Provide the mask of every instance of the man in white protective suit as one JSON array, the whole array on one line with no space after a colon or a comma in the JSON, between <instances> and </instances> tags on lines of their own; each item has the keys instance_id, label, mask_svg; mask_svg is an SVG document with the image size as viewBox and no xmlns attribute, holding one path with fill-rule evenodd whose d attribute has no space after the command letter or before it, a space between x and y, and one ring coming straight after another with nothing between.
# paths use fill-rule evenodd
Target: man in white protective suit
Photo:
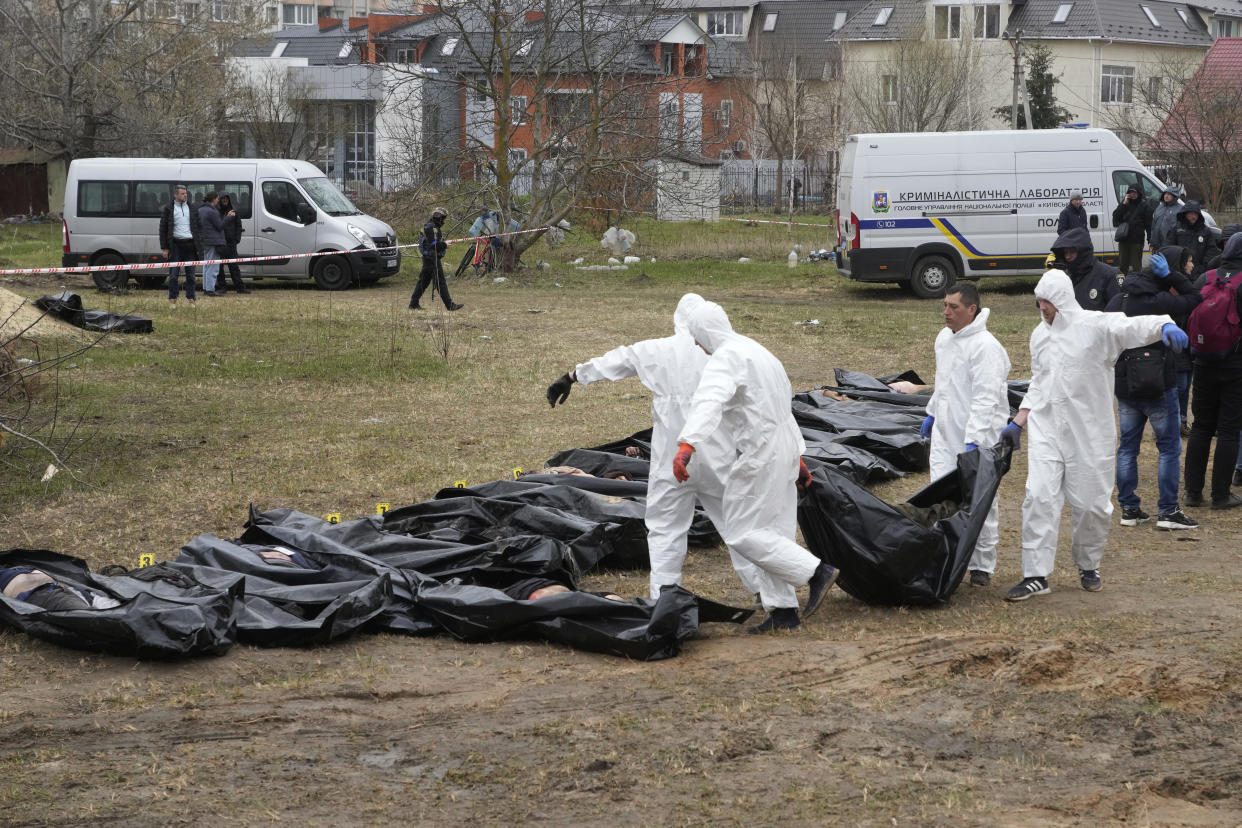
<instances>
[{"instance_id":1,"label":"man in white protective suit","mask_svg":"<svg viewBox=\"0 0 1242 828\"><path fill-rule=\"evenodd\" d=\"M806 448L791 411L792 389L781 362L758 342L734 332L721 306L705 301L689 312L688 327L697 344L709 355L678 442L678 449L673 461L674 476L682 483L704 472L711 464L692 459L719 431L734 450L731 462L726 463L722 521L716 525L729 548L759 568L776 584L783 585L773 600L760 593L770 617L749 632L796 629L800 624L795 589L805 583L809 588L803 616L814 613L839 572L795 543L797 498L796 485L808 486L812 477L800 457Z\"/></svg>"},{"instance_id":2,"label":"man in white protective suit","mask_svg":"<svg viewBox=\"0 0 1242 828\"><path fill-rule=\"evenodd\" d=\"M1030 335L1032 380L1015 420L1002 431L1001 438L1016 448L1023 428L1029 428L1028 469L1022 527L1023 580L1008 591L1006 600L1018 601L1049 592L1048 577L1053 572L1062 504L1068 500L1072 519L1072 552L1083 589L1094 592L1103 588L1099 569L1109 530L1115 463L1116 431L1113 408L1114 365L1121 352L1159 339L1176 351L1187 347L1187 336L1167 315L1135 316L1084 310L1078 305L1069 276L1058 270L1050 270L1037 282L1035 293L1043 320Z\"/></svg>"},{"instance_id":3,"label":"man in white protective suit","mask_svg":"<svg viewBox=\"0 0 1242 828\"><path fill-rule=\"evenodd\" d=\"M724 474L722 467L732 455L731 445L716 435L704 445L704 468L693 486L679 486L673 478L671 461L677 447L676 438L682 428L707 358L686 328L689 311L706 300L691 292L680 299L674 315L674 335L619 347L574 368L550 386L546 397L552 406L566 401L573 383L587 384L603 380L618 381L636 376L653 395L651 410L653 425L645 519L651 568L649 597L656 599L664 585L681 585L688 533L693 519L696 496L718 531L722 525L721 508ZM762 597L784 586L773 584L761 571L730 550L732 562L747 590Z\"/></svg>"},{"instance_id":4,"label":"man in white protective suit","mask_svg":"<svg viewBox=\"0 0 1242 828\"><path fill-rule=\"evenodd\" d=\"M930 436L929 464L931 479L937 479L956 470L958 453L995 444L1009 417L1007 381L1010 365L1006 350L986 328L990 310L981 307L978 289L972 282L961 282L950 288L944 299L944 319L946 324L935 340L936 370L935 389L927 406L928 414L921 428L923 436ZM993 501L969 564L969 579L972 586L987 586L997 563L998 523L998 497Z\"/></svg>"}]
</instances>

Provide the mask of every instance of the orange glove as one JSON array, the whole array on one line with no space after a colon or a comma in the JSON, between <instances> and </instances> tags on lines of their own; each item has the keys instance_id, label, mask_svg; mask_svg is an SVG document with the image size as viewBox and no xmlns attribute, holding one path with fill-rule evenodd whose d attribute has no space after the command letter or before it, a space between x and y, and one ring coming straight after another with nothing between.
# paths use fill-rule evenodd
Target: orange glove
<instances>
[{"instance_id":1,"label":"orange glove","mask_svg":"<svg viewBox=\"0 0 1242 828\"><path fill-rule=\"evenodd\" d=\"M687 443L681 443L673 461L673 473L676 480L680 483L684 482L690 478L686 466L695 450L693 446Z\"/></svg>"},{"instance_id":2,"label":"orange glove","mask_svg":"<svg viewBox=\"0 0 1242 828\"><path fill-rule=\"evenodd\" d=\"M812 475L804 461L800 458L800 465L797 483L798 488L805 490L809 487L812 481Z\"/></svg>"}]
</instances>

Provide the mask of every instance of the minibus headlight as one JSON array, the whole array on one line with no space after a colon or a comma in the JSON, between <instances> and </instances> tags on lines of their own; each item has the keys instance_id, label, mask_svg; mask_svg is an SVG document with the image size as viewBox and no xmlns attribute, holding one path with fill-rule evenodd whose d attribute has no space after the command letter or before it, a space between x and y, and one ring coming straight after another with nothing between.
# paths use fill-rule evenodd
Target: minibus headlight
<instances>
[{"instance_id":1,"label":"minibus headlight","mask_svg":"<svg viewBox=\"0 0 1242 828\"><path fill-rule=\"evenodd\" d=\"M361 228L351 224L347 224L347 231L357 239L362 244L368 248L373 249L377 248L374 241L367 232Z\"/></svg>"}]
</instances>

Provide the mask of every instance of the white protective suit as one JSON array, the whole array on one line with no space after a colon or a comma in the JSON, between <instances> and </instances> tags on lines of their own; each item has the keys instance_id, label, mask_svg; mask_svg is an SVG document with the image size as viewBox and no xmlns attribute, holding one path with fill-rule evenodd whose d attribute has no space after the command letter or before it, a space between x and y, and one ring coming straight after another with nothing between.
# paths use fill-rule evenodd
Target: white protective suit
<instances>
[{"instance_id":1,"label":"white protective suit","mask_svg":"<svg viewBox=\"0 0 1242 828\"><path fill-rule=\"evenodd\" d=\"M690 313L689 328L696 341L710 354L685 424L676 442L696 447L688 466L691 481L702 471L697 450L719 431L732 442L736 455L728 466L723 501L723 525L717 525L730 549L756 565L777 584L784 584L783 596L772 602L763 594L764 609L797 608L796 588L808 582L820 560L795 543L797 498L796 482L805 445L791 411L792 388L780 361L756 341L733 332L725 312L715 303L705 302Z\"/></svg>"},{"instance_id":2,"label":"white protective suit","mask_svg":"<svg viewBox=\"0 0 1242 828\"><path fill-rule=\"evenodd\" d=\"M691 486L679 486L672 475L672 462L677 450L677 436L683 425L707 358L686 329L690 310L705 301L698 294L687 294L680 300L674 315L674 335L620 347L574 368L576 380L583 385L602 380L617 381L636 376L652 394L652 447L645 517L651 566L650 598L658 598L661 586L681 583L688 536L697 496L707 515L718 529L723 525L721 504L725 475L722 466L734 452L724 438L714 438L704 443L701 472ZM774 588L758 569L730 550L731 559L747 591L763 596Z\"/></svg>"},{"instance_id":3,"label":"white protective suit","mask_svg":"<svg viewBox=\"0 0 1242 828\"><path fill-rule=\"evenodd\" d=\"M929 457L931 479L937 479L955 470L957 457L969 442L981 447L994 446L1008 420L1009 410L1006 381L1010 370L1010 361L1004 348L986 328L990 310L983 307L969 325L954 333L948 327L942 328L935 341L936 368L935 389L927 407L928 414L934 417ZM998 498L993 501L970 562L969 569L993 573L996 568L998 535Z\"/></svg>"},{"instance_id":4,"label":"white protective suit","mask_svg":"<svg viewBox=\"0 0 1242 828\"><path fill-rule=\"evenodd\" d=\"M1067 500L1072 510L1072 551L1075 564L1082 570L1097 570L1106 544L1112 510L1111 497L1115 474L1116 430L1114 415L1114 365L1123 350L1161 340L1163 326L1173 322L1169 315L1128 317L1122 314L1083 310L1076 301L1072 282L1064 272L1050 269L1038 282L1034 294L1058 308L1051 326L1042 320L1030 337L1032 379L1021 408L1029 410L1027 425L1028 474L1023 508L1022 549L1024 577L1047 577L1053 571L1062 506Z\"/></svg>"}]
</instances>

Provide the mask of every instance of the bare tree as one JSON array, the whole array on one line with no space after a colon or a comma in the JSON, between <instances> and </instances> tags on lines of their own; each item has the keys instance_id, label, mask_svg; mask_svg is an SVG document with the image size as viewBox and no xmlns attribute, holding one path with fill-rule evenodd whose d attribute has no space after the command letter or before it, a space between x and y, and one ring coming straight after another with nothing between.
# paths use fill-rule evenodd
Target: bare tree
<instances>
[{"instance_id":1,"label":"bare tree","mask_svg":"<svg viewBox=\"0 0 1242 828\"><path fill-rule=\"evenodd\" d=\"M1165 57L1150 64L1135 78L1132 88L1133 107L1108 107L1108 126L1126 135L1144 157L1172 165L1180 179L1211 205L1217 207L1236 202L1242 188L1242 108L1238 104L1242 81L1224 70L1192 59Z\"/></svg>"},{"instance_id":2,"label":"bare tree","mask_svg":"<svg viewBox=\"0 0 1242 828\"><path fill-rule=\"evenodd\" d=\"M229 73L226 114L230 127L250 142L257 157L312 160L317 143L315 126L317 113L314 85L291 74L283 62L269 62L250 71L233 70Z\"/></svg>"},{"instance_id":3,"label":"bare tree","mask_svg":"<svg viewBox=\"0 0 1242 828\"><path fill-rule=\"evenodd\" d=\"M0 4L0 76L5 92L0 97L0 138L35 147L63 159L102 154L165 153L175 148L179 155L211 148L213 126L222 115L218 103L223 84L217 52L246 25L255 0L3 0Z\"/></svg>"},{"instance_id":4,"label":"bare tree","mask_svg":"<svg viewBox=\"0 0 1242 828\"><path fill-rule=\"evenodd\" d=\"M420 86L424 112L423 138L416 150L426 182L440 183L444 169L464 172L460 195L465 201L499 210L503 228L515 219L527 227L551 226L565 217L578 203L604 192L616 207L633 207L652 193L649 161L672 144L692 153L701 150L701 139L685 129L694 115L677 109L671 120L660 93L677 96L684 73L706 74L705 45L692 45L662 55L655 44L660 6L631 4L606 9L586 0L468 0L441 7L434 28L433 53L444 57L438 78L428 78L426 67L389 67ZM541 234L533 233L507 237L501 244L500 267L510 269Z\"/></svg>"},{"instance_id":5,"label":"bare tree","mask_svg":"<svg viewBox=\"0 0 1242 828\"><path fill-rule=\"evenodd\" d=\"M964 36L961 40L931 39L922 27L917 27L891 45L886 55L874 66L851 67L848 51L845 62L847 77L846 94L855 124L859 130L878 132L928 132L981 129L991 114L985 109L972 107L969 91L985 77L989 65L972 38Z\"/></svg>"}]
</instances>

